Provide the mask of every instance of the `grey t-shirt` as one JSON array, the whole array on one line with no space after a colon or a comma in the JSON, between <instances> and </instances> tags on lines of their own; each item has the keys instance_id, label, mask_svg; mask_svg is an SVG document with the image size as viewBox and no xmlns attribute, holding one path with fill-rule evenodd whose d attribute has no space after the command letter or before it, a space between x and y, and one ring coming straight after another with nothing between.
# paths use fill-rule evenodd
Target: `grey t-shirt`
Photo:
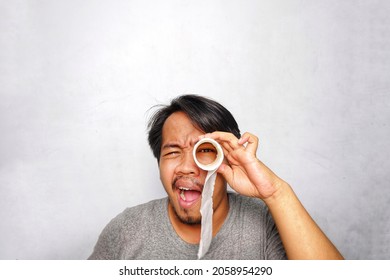
<instances>
[{"instance_id":1,"label":"grey t-shirt","mask_svg":"<svg viewBox=\"0 0 390 280\"><path fill-rule=\"evenodd\" d=\"M182 240L177 234L171 224L168 215L168 198L163 198L127 209L112 220L105 228L100 236L92 254L88 259L160 259L183 260L197 259L198 245L190 244ZM234 193L229 193L229 213L221 229L213 239L210 247L203 259L286 259L285 251L273 220L266 206L261 200L242 196Z\"/></svg>"}]
</instances>

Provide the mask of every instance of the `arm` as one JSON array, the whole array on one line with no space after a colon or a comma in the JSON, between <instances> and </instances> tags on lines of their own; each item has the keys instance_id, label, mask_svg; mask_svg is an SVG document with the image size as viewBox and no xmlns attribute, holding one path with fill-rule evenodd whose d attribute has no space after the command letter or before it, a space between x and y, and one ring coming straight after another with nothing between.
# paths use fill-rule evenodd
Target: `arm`
<instances>
[{"instance_id":1,"label":"arm","mask_svg":"<svg viewBox=\"0 0 390 280\"><path fill-rule=\"evenodd\" d=\"M289 259L343 259L342 255L321 230L305 209L289 185L275 174L256 157L256 153L258 145L258 138L250 133L246 133L239 139L230 133L220 132L215 132L204 136L212 138L216 140L222 145L227 163L222 164L218 170L224 177L232 188L240 194L261 199L266 203L273 217Z\"/></svg>"},{"instance_id":2,"label":"arm","mask_svg":"<svg viewBox=\"0 0 390 280\"><path fill-rule=\"evenodd\" d=\"M267 206L268 206L276 224L288 257L290 259L344 259L337 249L321 230L302 205L290 186L286 183L282 182L276 193L270 197L264 200Z\"/></svg>"}]
</instances>

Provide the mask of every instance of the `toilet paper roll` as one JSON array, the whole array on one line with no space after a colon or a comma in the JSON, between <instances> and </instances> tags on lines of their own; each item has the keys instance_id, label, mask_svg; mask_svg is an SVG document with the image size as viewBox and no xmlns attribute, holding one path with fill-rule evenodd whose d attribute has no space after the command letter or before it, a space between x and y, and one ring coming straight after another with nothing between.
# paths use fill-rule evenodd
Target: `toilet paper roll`
<instances>
[{"instance_id":1,"label":"toilet paper roll","mask_svg":"<svg viewBox=\"0 0 390 280\"><path fill-rule=\"evenodd\" d=\"M198 167L208 172L205 181L202 193L201 206L200 213L201 211L201 236L198 254L198 259L201 259L207 252L210 246L212 239L213 198L213 195L217 172L216 172L223 160L224 156L222 148L215 140L208 138L204 138L195 144L193 151L194 160Z\"/></svg>"}]
</instances>

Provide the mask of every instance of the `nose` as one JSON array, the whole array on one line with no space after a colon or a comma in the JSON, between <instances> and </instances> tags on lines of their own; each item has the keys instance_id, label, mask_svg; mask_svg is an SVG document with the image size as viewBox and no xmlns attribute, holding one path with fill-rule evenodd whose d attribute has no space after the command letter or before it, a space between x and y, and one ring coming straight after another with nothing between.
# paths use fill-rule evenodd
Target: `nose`
<instances>
[{"instance_id":1,"label":"nose","mask_svg":"<svg viewBox=\"0 0 390 280\"><path fill-rule=\"evenodd\" d=\"M175 169L176 174L181 175L189 175L198 176L200 171L199 167L196 164L193 158L192 149L188 149L187 151L183 152L183 154L179 164L176 167L176 171Z\"/></svg>"}]
</instances>

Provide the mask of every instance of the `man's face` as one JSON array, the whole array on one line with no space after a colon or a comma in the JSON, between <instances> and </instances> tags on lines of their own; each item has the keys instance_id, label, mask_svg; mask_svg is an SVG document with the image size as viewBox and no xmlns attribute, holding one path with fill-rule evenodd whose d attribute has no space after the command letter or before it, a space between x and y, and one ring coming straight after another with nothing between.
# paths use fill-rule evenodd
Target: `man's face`
<instances>
[{"instance_id":1,"label":"man's face","mask_svg":"<svg viewBox=\"0 0 390 280\"><path fill-rule=\"evenodd\" d=\"M159 164L160 178L169 197L169 206L182 223L189 224L199 224L201 220L200 208L201 204L201 195L207 172L200 169L195 163L193 157L193 148L196 143L198 136L205 133L195 127L185 113L181 112L175 112L165 120L162 132L162 139L161 152ZM213 199L214 205L214 212L223 200L227 200L226 189L226 185L221 175L218 174L215 184Z\"/></svg>"}]
</instances>

